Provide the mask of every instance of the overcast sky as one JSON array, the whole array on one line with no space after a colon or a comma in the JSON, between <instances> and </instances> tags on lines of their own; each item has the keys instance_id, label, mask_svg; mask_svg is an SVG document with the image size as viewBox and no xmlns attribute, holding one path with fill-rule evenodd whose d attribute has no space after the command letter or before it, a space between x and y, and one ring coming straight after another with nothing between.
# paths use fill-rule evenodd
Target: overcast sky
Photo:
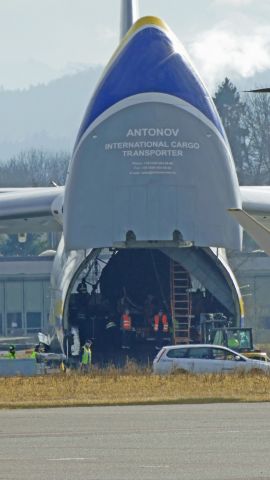
<instances>
[{"instance_id":1,"label":"overcast sky","mask_svg":"<svg viewBox=\"0 0 270 480\"><path fill-rule=\"evenodd\" d=\"M45 83L64 74L92 64L106 64L117 45L119 36L120 0L0 0L0 85L7 89L24 88L32 84ZM270 69L270 0L140 0L140 15L151 14L163 18L169 25L187 49L206 84L211 88L226 75L237 72L244 77L251 77L256 73Z\"/></svg>"}]
</instances>

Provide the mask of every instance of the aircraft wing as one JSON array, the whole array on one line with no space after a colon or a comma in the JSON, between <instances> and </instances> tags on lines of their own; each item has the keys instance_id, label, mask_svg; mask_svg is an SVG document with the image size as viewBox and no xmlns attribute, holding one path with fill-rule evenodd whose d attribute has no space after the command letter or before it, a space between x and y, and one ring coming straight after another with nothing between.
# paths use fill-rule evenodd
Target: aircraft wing
<instances>
[{"instance_id":1,"label":"aircraft wing","mask_svg":"<svg viewBox=\"0 0 270 480\"><path fill-rule=\"evenodd\" d=\"M62 227L61 222L64 187L40 187L35 188L18 188L10 189L4 188L0 189L0 233L13 233L42 232L62 231Z\"/></svg>"},{"instance_id":2,"label":"aircraft wing","mask_svg":"<svg viewBox=\"0 0 270 480\"><path fill-rule=\"evenodd\" d=\"M266 253L270 255L270 187L266 186L250 186L246 187L240 187L242 202L242 209L231 209L229 210L231 214L241 225Z\"/></svg>"},{"instance_id":3,"label":"aircraft wing","mask_svg":"<svg viewBox=\"0 0 270 480\"><path fill-rule=\"evenodd\" d=\"M240 187L240 189L242 200L242 206L243 210L253 216L259 221L260 221L268 227L270 228L270 186L249 186L245 187Z\"/></svg>"}]
</instances>

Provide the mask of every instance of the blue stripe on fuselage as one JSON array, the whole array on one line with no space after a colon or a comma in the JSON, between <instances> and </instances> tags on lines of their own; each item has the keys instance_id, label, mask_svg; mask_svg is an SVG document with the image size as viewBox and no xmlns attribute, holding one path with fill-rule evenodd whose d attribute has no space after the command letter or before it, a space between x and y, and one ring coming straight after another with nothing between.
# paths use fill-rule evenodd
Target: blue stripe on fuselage
<instances>
[{"instance_id":1,"label":"blue stripe on fuselage","mask_svg":"<svg viewBox=\"0 0 270 480\"><path fill-rule=\"evenodd\" d=\"M156 92L172 95L189 103L205 115L217 128L224 137L224 132L221 122L217 114L212 100L197 74L189 63L188 59L177 51L171 38L167 31L150 25L138 31L114 59L98 87L88 107L79 131L75 146L76 147L80 139L87 129L96 118L110 107L125 98L144 93Z\"/></svg>"}]
</instances>

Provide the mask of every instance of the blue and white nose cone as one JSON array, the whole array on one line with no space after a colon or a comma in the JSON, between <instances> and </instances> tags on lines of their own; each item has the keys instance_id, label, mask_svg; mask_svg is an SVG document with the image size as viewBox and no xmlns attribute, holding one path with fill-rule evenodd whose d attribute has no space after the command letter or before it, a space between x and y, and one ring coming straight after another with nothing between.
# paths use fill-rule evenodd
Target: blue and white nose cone
<instances>
[{"instance_id":1,"label":"blue and white nose cone","mask_svg":"<svg viewBox=\"0 0 270 480\"><path fill-rule=\"evenodd\" d=\"M190 62L185 51L165 24L155 17L145 17L135 23L123 40L108 66L87 109L76 141L67 184L64 209L64 231L66 247L72 249L112 246L125 241L128 232L132 231L138 241L171 241L175 231L180 232L183 239L197 246L217 246L231 248L241 248L241 230L227 212L228 208L241 207L238 182L233 161L225 134L212 100Z\"/></svg>"}]
</instances>

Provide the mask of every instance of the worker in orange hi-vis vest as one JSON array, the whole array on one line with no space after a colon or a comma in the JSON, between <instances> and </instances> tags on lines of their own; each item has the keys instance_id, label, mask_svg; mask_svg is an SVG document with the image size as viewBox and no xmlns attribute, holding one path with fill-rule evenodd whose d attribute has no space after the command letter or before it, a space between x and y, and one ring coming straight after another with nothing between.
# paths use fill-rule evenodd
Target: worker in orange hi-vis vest
<instances>
[{"instance_id":1,"label":"worker in orange hi-vis vest","mask_svg":"<svg viewBox=\"0 0 270 480\"><path fill-rule=\"evenodd\" d=\"M166 314L161 310L160 309L159 313L154 316L154 330L156 337L156 349L160 349L162 345L162 339L163 335L169 331L168 318Z\"/></svg>"},{"instance_id":2,"label":"worker in orange hi-vis vest","mask_svg":"<svg viewBox=\"0 0 270 480\"><path fill-rule=\"evenodd\" d=\"M132 328L132 321L129 310L127 309L126 309L121 318L121 322L122 340L122 348L130 349L130 339Z\"/></svg>"}]
</instances>

